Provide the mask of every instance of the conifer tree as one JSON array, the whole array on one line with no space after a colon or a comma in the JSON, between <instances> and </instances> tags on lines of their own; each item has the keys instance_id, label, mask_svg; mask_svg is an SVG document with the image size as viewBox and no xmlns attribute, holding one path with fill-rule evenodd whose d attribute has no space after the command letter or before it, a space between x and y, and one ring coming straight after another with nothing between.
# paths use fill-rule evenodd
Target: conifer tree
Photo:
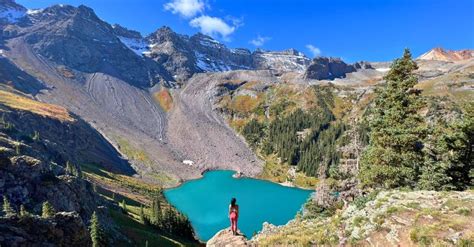
<instances>
[{"instance_id":1,"label":"conifer tree","mask_svg":"<svg viewBox=\"0 0 474 247\"><path fill-rule=\"evenodd\" d=\"M52 205L47 201L44 201L42 205L42 218L47 218L52 217L55 213L55 211Z\"/></svg>"},{"instance_id":2,"label":"conifer tree","mask_svg":"<svg viewBox=\"0 0 474 247\"><path fill-rule=\"evenodd\" d=\"M71 162L67 161L66 164L66 173L69 175L74 175L75 171L74 172L75 168L74 166Z\"/></svg>"},{"instance_id":3,"label":"conifer tree","mask_svg":"<svg viewBox=\"0 0 474 247\"><path fill-rule=\"evenodd\" d=\"M12 208L10 202L6 196L5 194L3 197L3 214L7 217L8 217L12 216L16 214L15 210Z\"/></svg>"},{"instance_id":4,"label":"conifer tree","mask_svg":"<svg viewBox=\"0 0 474 247\"><path fill-rule=\"evenodd\" d=\"M140 218L140 220L144 225L146 222L146 217L144 211L143 205L141 205L140 210L140 216L139 214Z\"/></svg>"},{"instance_id":5,"label":"conifer tree","mask_svg":"<svg viewBox=\"0 0 474 247\"><path fill-rule=\"evenodd\" d=\"M157 227L159 228L161 227L162 219L162 213L160 200L158 194L153 198L151 210L151 223Z\"/></svg>"},{"instance_id":6,"label":"conifer tree","mask_svg":"<svg viewBox=\"0 0 474 247\"><path fill-rule=\"evenodd\" d=\"M433 190L463 190L468 188L473 185L474 171L473 153L474 139L474 102L467 106L466 111L462 120L457 120L452 123L447 123L440 120L430 133L427 142L427 146L425 162L422 171L418 187L422 189Z\"/></svg>"},{"instance_id":7,"label":"conifer tree","mask_svg":"<svg viewBox=\"0 0 474 247\"><path fill-rule=\"evenodd\" d=\"M20 205L20 211L19 213L20 217L26 217L30 216L30 213L25 209L24 205Z\"/></svg>"},{"instance_id":8,"label":"conifer tree","mask_svg":"<svg viewBox=\"0 0 474 247\"><path fill-rule=\"evenodd\" d=\"M126 200L122 200L121 206L122 208L122 212L125 214L127 214L127 205L125 201Z\"/></svg>"},{"instance_id":9,"label":"conifer tree","mask_svg":"<svg viewBox=\"0 0 474 247\"><path fill-rule=\"evenodd\" d=\"M96 212L94 211L91 218L90 233L92 241L92 246L95 247L102 247L107 246L106 236L104 231L99 221L99 219Z\"/></svg>"},{"instance_id":10,"label":"conifer tree","mask_svg":"<svg viewBox=\"0 0 474 247\"><path fill-rule=\"evenodd\" d=\"M413 72L418 67L413 60L410 51L406 49L402 58L394 60L391 69L385 77L386 86L376 92L375 104L368 117L369 127L371 132L368 146L362 155L359 176L363 185L371 187L379 187L392 188L402 186L414 187L418 178L421 165L424 159L422 149L426 131L426 127L423 119L418 113L422 103L418 91L413 88L418 81Z\"/></svg>"}]
</instances>

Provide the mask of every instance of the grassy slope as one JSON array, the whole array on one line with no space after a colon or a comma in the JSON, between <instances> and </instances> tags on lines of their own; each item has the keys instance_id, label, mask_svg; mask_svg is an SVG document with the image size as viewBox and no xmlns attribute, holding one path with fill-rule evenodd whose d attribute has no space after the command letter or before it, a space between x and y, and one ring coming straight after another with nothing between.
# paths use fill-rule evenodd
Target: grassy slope
<instances>
[{"instance_id":1,"label":"grassy slope","mask_svg":"<svg viewBox=\"0 0 474 247\"><path fill-rule=\"evenodd\" d=\"M18 110L29 111L39 115L64 121L74 121L74 119L65 108L55 105L40 102L21 95L20 93L15 94L7 91L0 90L0 104L3 104L7 106Z\"/></svg>"},{"instance_id":2,"label":"grassy slope","mask_svg":"<svg viewBox=\"0 0 474 247\"><path fill-rule=\"evenodd\" d=\"M142 204L145 208L145 214L150 215L146 206L151 204L151 198L160 187L156 185L147 183L139 179L132 177L109 172L95 165L87 164L82 164L83 173L88 180L97 185L96 191L105 199L114 204L118 204L125 200L127 207L127 214L123 214L120 210L109 209L110 215L116 224L120 227L120 231L132 241L134 246L145 246L145 243L148 241L149 246L190 246L197 245L197 243L184 240L158 232L157 230L140 222L139 212ZM162 207L168 207L167 203L162 203ZM123 246L131 246L127 243L124 243ZM165 198L161 198L161 202L165 202Z\"/></svg>"},{"instance_id":3,"label":"grassy slope","mask_svg":"<svg viewBox=\"0 0 474 247\"><path fill-rule=\"evenodd\" d=\"M474 90L471 89L474 85L473 78L474 80L474 66L471 66L462 71L459 71L447 74L431 79L420 82L416 87L423 90L423 94L429 96L447 96L451 99L458 103L470 102L474 101ZM470 90L467 88L471 88Z\"/></svg>"}]
</instances>

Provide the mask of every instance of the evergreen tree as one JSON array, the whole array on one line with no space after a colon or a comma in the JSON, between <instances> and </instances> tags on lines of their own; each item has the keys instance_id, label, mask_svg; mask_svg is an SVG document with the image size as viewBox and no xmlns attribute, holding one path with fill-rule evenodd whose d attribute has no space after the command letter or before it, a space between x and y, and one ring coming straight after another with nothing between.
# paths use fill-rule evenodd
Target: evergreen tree
<instances>
[{"instance_id":1,"label":"evergreen tree","mask_svg":"<svg viewBox=\"0 0 474 247\"><path fill-rule=\"evenodd\" d=\"M152 203L151 212L151 224L155 225L156 227L160 228L162 224L162 217L163 219L162 213L160 200L159 195L158 193L153 199Z\"/></svg>"},{"instance_id":2,"label":"evergreen tree","mask_svg":"<svg viewBox=\"0 0 474 247\"><path fill-rule=\"evenodd\" d=\"M371 187L379 187L392 188L400 186L414 187L419 175L420 167L423 162L422 142L425 136L426 129L423 118L418 114L421 104L419 92L413 89L418 80L412 72L418 68L413 60L410 51L406 49L402 58L394 61L389 72L384 78L387 86L376 92L375 104L367 118L371 132L368 146L362 155L359 176L363 185Z\"/></svg>"},{"instance_id":3,"label":"evergreen tree","mask_svg":"<svg viewBox=\"0 0 474 247\"><path fill-rule=\"evenodd\" d=\"M91 246L96 247L100 247L107 246L106 236L104 231L99 221L99 219L95 211L94 211L91 218L90 233L93 245Z\"/></svg>"},{"instance_id":4,"label":"evergreen tree","mask_svg":"<svg viewBox=\"0 0 474 247\"><path fill-rule=\"evenodd\" d=\"M255 149L261 141L264 135L264 128L265 126L254 119L253 119L247 123L244 127L242 131L242 134L246 140L249 144L251 148Z\"/></svg>"},{"instance_id":5,"label":"evergreen tree","mask_svg":"<svg viewBox=\"0 0 474 247\"><path fill-rule=\"evenodd\" d=\"M127 212L127 205L125 201L126 200L122 200L121 206L122 210L122 213L127 214L128 210Z\"/></svg>"},{"instance_id":6,"label":"evergreen tree","mask_svg":"<svg viewBox=\"0 0 474 247\"><path fill-rule=\"evenodd\" d=\"M140 216L139 214L140 218L140 220L144 225L146 222L146 217L144 211L143 205L141 205L140 210Z\"/></svg>"},{"instance_id":7,"label":"evergreen tree","mask_svg":"<svg viewBox=\"0 0 474 247\"><path fill-rule=\"evenodd\" d=\"M435 190L463 190L473 185L474 165L472 151L474 144L474 102L467 109L462 120L450 124L440 121L431 133L427 141L427 154L420 178L419 185L420 189Z\"/></svg>"},{"instance_id":8,"label":"evergreen tree","mask_svg":"<svg viewBox=\"0 0 474 247\"><path fill-rule=\"evenodd\" d=\"M14 209L12 207L10 203L10 202L6 196L5 194L3 197L3 212L6 217L10 217L11 216L16 215L16 213Z\"/></svg>"},{"instance_id":9,"label":"evergreen tree","mask_svg":"<svg viewBox=\"0 0 474 247\"><path fill-rule=\"evenodd\" d=\"M67 161L66 164L66 172L68 175L75 176L79 178L82 178L82 171L76 165L71 163L72 162Z\"/></svg>"},{"instance_id":10,"label":"evergreen tree","mask_svg":"<svg viewBox=\"0 0 474 247\"><path fill-rule=\"evenodd\" d=\"M47 201L44 201L42 205L42 218L47 218L52 217L55 213L55 211L52 205Z\"/></svg>"},{"instance_id":11,"label":"evergreen tree","mask_svg":"<svg viewBox=\"0 0 474 247\"><path fill-rule=\"evenodd\" d=\"M30 215L30 213L25 209L24 205L20 205L20 211L19 213L20 217L29 217Z\"/></svg>"},{"instance_id":12,"label":"evergreen tree","mask_svg":"<svg viewBox=\"0 0 474 247\"><path fill-rule=\"evenodd\" d=\"M34 133L32 137L33 140L37 142L38 141L40 140L40 135L38 131L34 131Z\"/></svg>"}]
</instances>

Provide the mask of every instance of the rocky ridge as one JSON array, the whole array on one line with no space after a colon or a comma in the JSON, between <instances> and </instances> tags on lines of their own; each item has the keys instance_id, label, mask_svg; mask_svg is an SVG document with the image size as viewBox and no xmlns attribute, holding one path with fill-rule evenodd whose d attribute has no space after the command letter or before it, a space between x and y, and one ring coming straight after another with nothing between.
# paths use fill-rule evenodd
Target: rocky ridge
<instances>
[{"instance_id":1,"label":"rocky ridge","mask_svg":"<svg viewBox=\"0 0 474 247\"><path fill-rule=\"evenodd\" d=\"M337 78L342 78L346 77L346 74L354 72L360 69L374 69L368 62L358 62L351 65L347 64L339 58L325 57L317 57L313 59L311 63L307 68L303 76L305 79L326 80L333 80Z\"/></svg>"},{"instance_id":2,"label":"rocky ridge","mask_svg":"<svg viewBox=\"0 0 474 247\"><path fill-rule=\"evenodd\" d=\"M428 60L443 61L452 62L463 61L468 60L474 58L474 50L469 49L463 50L446 50L440 47L437 47L419 56L417 59L422 60Z\"/></svg>"},{"instance_id":3,"label":"rocky ridge","mask_svg":"<svg viewBox=\"0 0 474 247\"><path fill-rule=\"evenodd\" d=\"M81 218L76 213L70 212L61 212L55 214L53 217L46 219L41 218L37 216L28 216L19 218L16 216L4 218L0 218L0 232L2 233L0 237L0 243L3 246L90 246L91 242L88 229Z\"/></svg>"}]
</instances>

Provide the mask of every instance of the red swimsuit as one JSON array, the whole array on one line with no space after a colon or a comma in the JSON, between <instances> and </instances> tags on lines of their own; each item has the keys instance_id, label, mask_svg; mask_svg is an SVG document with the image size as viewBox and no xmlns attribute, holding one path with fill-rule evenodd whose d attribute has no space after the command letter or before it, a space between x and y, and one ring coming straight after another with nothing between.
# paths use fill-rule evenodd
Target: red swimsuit
<instances>
[{"instance_id":1,"label":"red swimsuit","mask_svg":"<svg viewBox=\"0 0 474 247\"><path fill-rule=\"evenodd\" d=\"M231 224L231 228L233 232L237 232L237 224L238 216L237 209L235 208L231 208L230 217Z\"/></svg>"}]
</instances>

